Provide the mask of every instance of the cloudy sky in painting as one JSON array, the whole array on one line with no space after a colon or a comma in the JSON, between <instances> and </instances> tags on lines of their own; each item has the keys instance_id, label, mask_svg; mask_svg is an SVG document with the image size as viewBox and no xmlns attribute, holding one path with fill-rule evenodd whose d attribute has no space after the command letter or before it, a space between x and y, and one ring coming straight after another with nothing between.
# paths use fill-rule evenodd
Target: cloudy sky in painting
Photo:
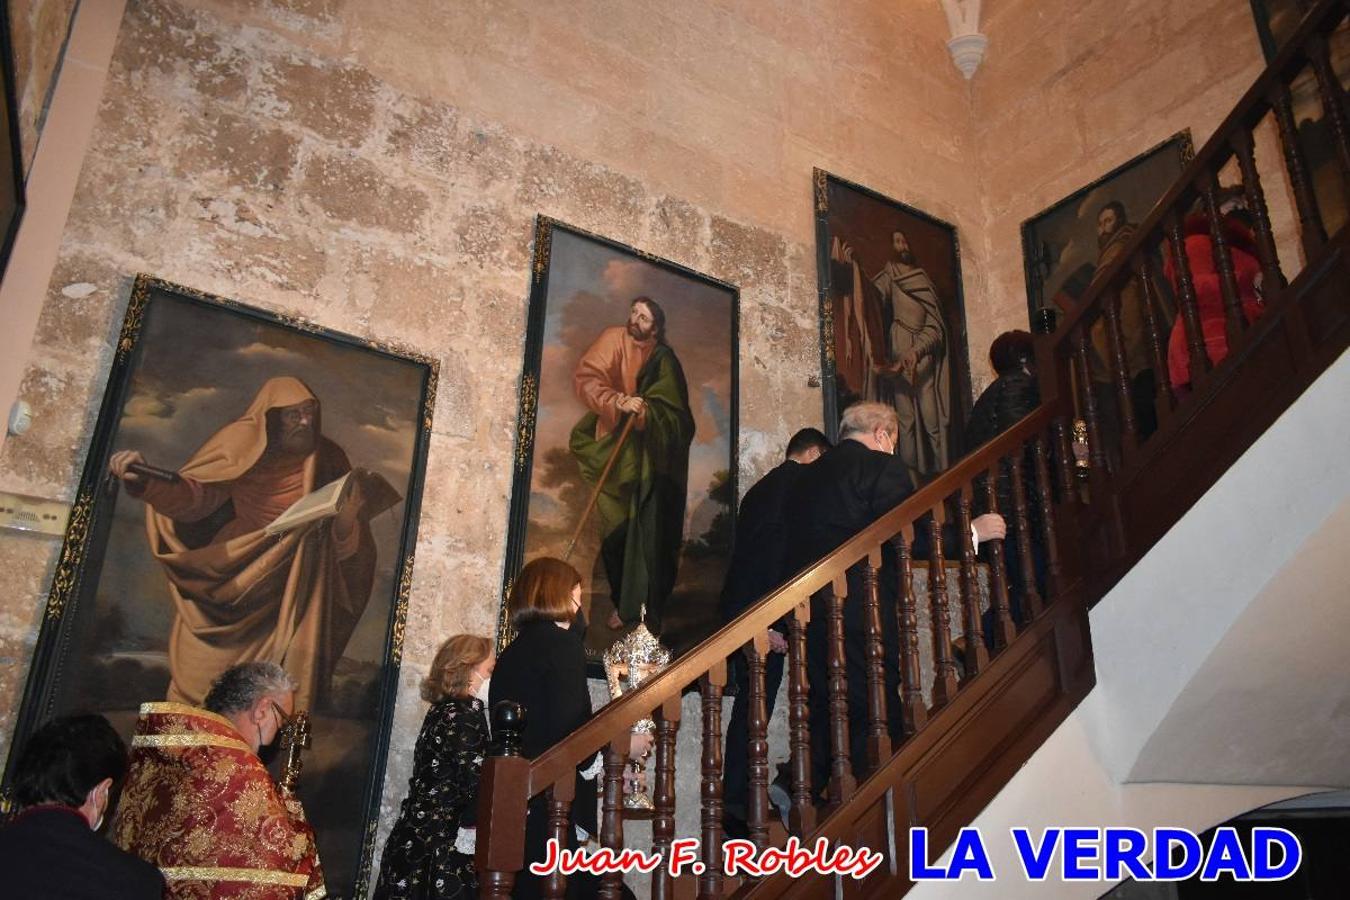
<instances>
[{"instance_id":1,"label":"cloudy sky in painting","mask_svg":"<svg viewBox=\"0 0 1350 900\"><path fill-rule=\"evenodd\" d=\"M578 360L605 327L626 324L631 298L645 294L656 300L667 313L667 340L684 368L696 430L691 450L686 535L702 535L715 511L704 499L715 472L729 467L731 448L731 339L733 294L724 289L582 237L555 229L551 249L535 449L536 463L550 447L567 447L570 431L587 410L573 393L572 376ZM531 492L531 519L538 522L567 516L551 491L540 484L542 467L536 464ZM571 523L551 522L561 527Z\"/></svg>"}]
</instances>

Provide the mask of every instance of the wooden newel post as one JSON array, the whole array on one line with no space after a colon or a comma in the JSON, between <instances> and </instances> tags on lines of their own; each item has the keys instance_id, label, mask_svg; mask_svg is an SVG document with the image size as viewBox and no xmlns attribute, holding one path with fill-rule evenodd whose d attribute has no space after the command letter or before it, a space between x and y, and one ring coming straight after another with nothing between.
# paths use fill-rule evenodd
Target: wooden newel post
<instances>
[{"instance_id":1,"label":"wooden newel post","mask_svg":"<svg viewBox=\"0 0 1350 900\"><path fill-rule=\"evenodd\" d=\"M524 707L512 701L501 701L491 710L495 752L484 760L478 797L475 863L480 875L480 899L487 900L510 897L518 873L524 866L524 835L528 797L530 762L521 755L523 730L526 718Z\"/></svg>"}]
</instances>

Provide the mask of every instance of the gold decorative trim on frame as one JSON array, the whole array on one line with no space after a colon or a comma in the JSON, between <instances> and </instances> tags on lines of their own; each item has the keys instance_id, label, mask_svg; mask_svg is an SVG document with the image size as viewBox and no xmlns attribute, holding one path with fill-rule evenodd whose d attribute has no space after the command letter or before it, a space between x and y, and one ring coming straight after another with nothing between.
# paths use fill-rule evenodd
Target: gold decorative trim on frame
<instances>
[{"instance_id":1,"label":"gold decorative trim on frame","mask_svg":"<svg viewBox=\"0 0 1350 900\"><path fill-rule=\"evenodd\" d=\"M817 212L823 214L828 212L828 202L827 173L821 169L814 169L814 181L816 208Z\"/></svg>"},{"instance_id":2,"label":"gold decorative trim on frame","mask_svg":"<svg viewBox=\"0 0 1350 900\"><path fill-rule=\"evenodd\" d=\"M133 348L138 337L144 314L144 310L149 298L149 290L153 280L150 276L137 275L134 281L126 312L117 344L116 360L121 363Z\"/></svg>"},{"instance_id":3,"label":"gold decorative trim on frame","mask_svg":"<svg viewBox=\"0 0 1350 900\"><path fill-rule=\"evenodd\" d=\"M534 279L536 283L541 281L550 261L551 249L552 224L549 220L540 218L536 231L533 265Z\"/></svg>"},{"instance_id":4,"label":"gold decorative trim on frame","mask_svg":"<svg viewBox=\"0 0 1350 900\"><path fill-rule=\"evenodd\" d=\"M499 654L515 637L515 632L510 621L507 602L514 584L514 578L508 580L503 592L499 608L499 612L496 649Z\"/></svg>"},{"instance_id":5,"label":"gold decorative trim on frame","mask_svg":"<svg viewBox=\"0 0 1350 900\"><path fill-rule=\"evenodd\" d=\"M395 602L393 630L389 654L390 662L396 665L401 664L402 653L405 639L407 614L411 590L414 559L415 553L409 553L405 558L399 584L398 594Z\"/></svg>"},{"instance_id":6,"label":"gold decorative trim on frame","mask_svg":"<svg viewBox=\"0 0 1350 900\"><path fill-rule=\"evenodd\" d=\"M537 377L531 373L522 376L519 399L519 417L515 457L516 470L523 470L528 462L532 451L538 400L538 384Z\"/></svg>"},{"instance_id":7,"label":"gold decorative trim on frame","mask_svg":"<svg viewBox=\"0 0 1350 900\"><path fill-rule=\"evenodd\" d=\"M1183 167L1188 165L1195 160L1195 150L1191 133L1189 128L1178 133L1175 137L1180 143L1180 154Z\"/></svg>"},{"instance_id":8,"label":"gold decorative trim on frame","mask_svg":"<svg viewBox=\"0 0 1350 900\"><path fill-rule=\"evenodd\" d=\"M91 513L94 499L92 491L86 491L77 499L70 512L64 543L53 580L47 603L46 616L48 620L57 620L61 618L75 583L76 576L82 565L90 537Z\"/></svg>"},{"instance_id":9,"label":"gold decorative trim on frame","mask_svg":"<svg viewBox=\"0 0 1350 900\"><path fill-rule=\"evenodd\" d=\"M254 869L231 867L161 867L160 870L167 881L199 880L204 881L225 881L282 886L296 888L304 888L309 882L309 875L273 870Z\"/></svg>"},{"instance_id":10,"label":"gold decorative trim on frame","mask_svg":"<svg viewBox=\"0 0 1350 900\"><path fill-rule=\"evenodd\" d=\"M426 387L425 405L423 419L424 430L429 434L431 433L438 386L439 370L438 361L428 359L424 361L429 365L429 370Z\"/></svg>"},{"instance_id":11,"label":"gold decorative trim on frame","mask_svg":"<svg viewBox=\"0 0 1350 900\"><path fill-rule=\"evenodd\" d=\"M833 320L833 305L828 295L821 300L821 316L822 342L826 359L832 368L835 364L836 360L834 343L835 339L835 332Z\"/></svg>"}]
</instances>

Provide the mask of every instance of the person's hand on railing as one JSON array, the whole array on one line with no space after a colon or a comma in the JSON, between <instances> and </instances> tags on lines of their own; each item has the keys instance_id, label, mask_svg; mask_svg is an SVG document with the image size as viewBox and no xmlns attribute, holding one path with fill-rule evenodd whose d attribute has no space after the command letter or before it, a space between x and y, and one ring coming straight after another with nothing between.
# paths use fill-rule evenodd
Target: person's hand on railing
<instances>
[{"instance_id":1,"label":"person's hand on railing","mask_svg":"<svg viewBox=\"0 0 1350 900\"><path fill-rule=\"evenodd\" d=\"M1006 523L1002 516L995 513L986 513L975 518L971 524L979 544L992 540L1001 540L1005 538L1007 530Z\"/></svg>"}]
</instances>

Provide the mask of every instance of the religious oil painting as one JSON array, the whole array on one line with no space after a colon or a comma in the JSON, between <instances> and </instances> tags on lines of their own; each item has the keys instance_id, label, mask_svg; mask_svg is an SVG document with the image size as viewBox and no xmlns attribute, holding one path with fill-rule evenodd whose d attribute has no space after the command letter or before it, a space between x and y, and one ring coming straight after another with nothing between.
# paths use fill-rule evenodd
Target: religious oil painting
<instances>
[{"instance_id":1,"label":"religious oil painting","mask_svg":"<svg viewBox=\"0 0 1350 900\"><path fill-rule=\"evenodd\" d=\"M515 575L528 560L547 555L569 561L583 577L587 657L596 665L607 647L641 623L676 654L690 648L718 628L717 599L729 557L736 500L738 289L652 255L542 217L537 221L502 606L498 643L502 647L512 638L504 602Z\"/></svg>"},{"instance_id":2,"label":"religious oil painting","mask_svg":"<svg viewBox=\"0 0 1350 900\"><path fill-rule=\"evenodd\" d=\"M357 896L368 875L395 692L436 374L433 361L139 275L134 285L35 654L15 744L49 717L81 711L104 713L129 741L140 703L163 700L200 705L217 674L235 663L258 660L280 663L298 683L294 706L310 713L312 747L304 754L298 792L315 831L330 895Z\"/></svg>"},{"instance_id":3,"label":"religious oil painting","mask_svg":"<svg viewBox=\"0 0 1350 900\"><path fill-rule=\"evenodd\" d=\"M1111 263L1134 235L1136 228L1179 177L1194 155L1189 131L1184 131L1095 180L1022 224L1022 235L1029 315L1033 323L1040 321L1048 307L1051 319L1061 319L1082 299L1098 270ZM1164 303L1169 306L1170 292L1164 284L1159 287L1168 294Z\"/></svg>"},{"instance_id":4,"label":"religious oil painting","mask_svg":"<svg viewBox=\"0 0 1350 900\"><path fill-rule=\"evenodd\" d=\"M896 453L903 459L915 484L922 485L950 466L965 450L960 444L971 393L958 237L953 226L928 214L818 169L814 176L825 425L828 436L837 440L839 417L847 406L862 399L894 405L900 424Z\"/></svg>"},{"instance_id":5,"label":"religious oil painting","mask_svg":"<svg viewBox=\"0 0 1350 900\"><path fill-rule=\"evenodd\" d=\"M1299 142L1310 172L1314 196L1327 233L1332 235L1350 220L1347 198L1350 190L1336 157L1334 132L1321 101L1317 78L1311 66L1305 66L1294 78L1289 90ZM1310 3L1305 0L1251 0L1257 33L1267 62L1271 62L1296 32ZM1327 42L1332 71L1341 91L1350 88L1350 23L1343 22Z\"/></svg>"}]
</instances>

